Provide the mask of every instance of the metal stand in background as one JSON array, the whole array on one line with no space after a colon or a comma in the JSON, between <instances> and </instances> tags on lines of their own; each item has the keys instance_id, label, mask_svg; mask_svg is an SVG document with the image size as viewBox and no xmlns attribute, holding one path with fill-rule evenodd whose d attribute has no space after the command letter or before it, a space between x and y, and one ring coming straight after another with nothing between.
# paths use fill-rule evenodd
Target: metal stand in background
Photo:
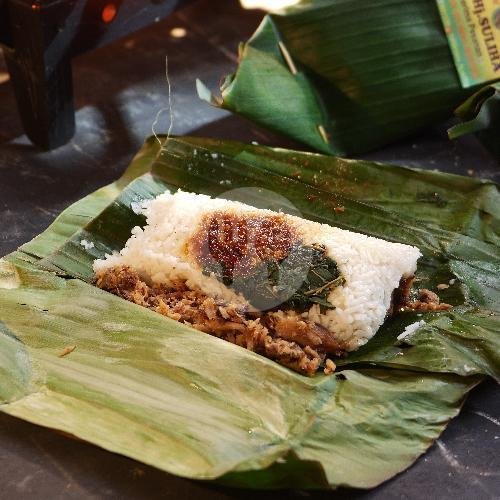
<instances>
[{"instance_id":1,"label":"metal stand in background","mask_svg":"<svg viewBox=\"0 0 500 500\"><path fill-rule=\"evenodd\" d=\"M0 39L13 86L24 130L31 141L40 148L51 149L61 146L71 139L75 131L71 61L72 57L105 44L169 15L187 0L42 0L34 2L27 0L0 0Z\"/></svg>"}]
</instances>

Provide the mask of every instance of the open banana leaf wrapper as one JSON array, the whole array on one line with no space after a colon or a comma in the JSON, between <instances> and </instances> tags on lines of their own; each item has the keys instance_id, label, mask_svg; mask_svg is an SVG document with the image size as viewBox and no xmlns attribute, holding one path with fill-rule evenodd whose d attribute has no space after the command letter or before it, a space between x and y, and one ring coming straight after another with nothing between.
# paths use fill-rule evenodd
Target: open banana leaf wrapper
<instances>
[{"instance_id":1,"label":"open banana leaf wrapper","mask_svg":"<svg viewBox=\"0 0 500 500\"><path fill-rule=\"evenodd\" d=\"M264 126L289 136L323 153L349 155L364 152L394 141L452 117L454 110L474 92L475 88L464 90L461 86L436 3L432 0L382 0L364 1L342 0L304 0L282 12L267 15L253 36L240 49L239 65L235 74L227 76L221 88L222 99L215 97L199 81L198 86L200 97L214 104L240 114Z\"/></svg>"},{"instance_id":2,"label":"open banana leaf wrapper","mask_svg":"<svg viewBox=\"0 0 500 500\"><path fill-rule=\"evenodd\" d=\"M191 138L163 138L162 148L155 139L149 139L121 179L72 205L42 234L0 261L0 410L37 424L59 429L105 448L184 477L211 480L238 487L281 488L374 487L408 467L427 449L459 411L468 391L487 375L500 380L500 305L499 192L495 183L446 174L207 139ZM394 241L417 245L424 254L417 273L420 287L435 288L438 283L454 283L441 292L441 298L455 306L452 310L438 313L402 313L386 323L365 347L338 361L337 374L306 378L247 350L195 330L91 286L93 259L122 248L133 227L146 221L133 210L133 202L150 199L166 189L182 189L216 196L238 187L260 187L285 196L307 218ZM407 324L422 321L422 327L402 340L396 340Z\"/></svg>"}]
</instances>

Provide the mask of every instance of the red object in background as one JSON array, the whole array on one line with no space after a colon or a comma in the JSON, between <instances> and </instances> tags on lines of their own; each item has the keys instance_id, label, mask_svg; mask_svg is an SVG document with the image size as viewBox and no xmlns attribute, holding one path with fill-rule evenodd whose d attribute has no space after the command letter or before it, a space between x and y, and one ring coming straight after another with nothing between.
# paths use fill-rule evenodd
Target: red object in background
<instances>
[{"instance_id":1,"label":"red object in background","mask_svg":"<svg viewBox=\"0 0 500 500\"><path fill-rule=\"evenodd\" d=\"M118 10L115 4L111 3L105 5L101 13L101 18L103 22L107 24L108 23L112 22L116 15Z\"/></svg>"}]
</instances>

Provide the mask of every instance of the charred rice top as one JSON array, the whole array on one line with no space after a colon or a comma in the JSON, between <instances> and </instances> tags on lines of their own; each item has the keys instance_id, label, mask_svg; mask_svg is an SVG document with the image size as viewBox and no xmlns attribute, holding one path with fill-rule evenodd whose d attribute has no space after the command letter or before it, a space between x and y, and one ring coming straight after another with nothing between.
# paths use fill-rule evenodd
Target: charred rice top
<instances>
[{"instance_id":1,"label":"charred rice top","mask_svg":"<svg viewBox=\"0 0 500 500\"><path fill-rule=\"evenodd\" d=\"M328 295L333 288L344 284L345 280L341 275L336 262L327 256L325 248L320 245L307 245L303 243L292 226L287 221L283 214L271 215L241 215L226 211L217 211L203 217L193 236L187 241L185 250L188 258L194 258L205 274L213 276L242 295L255 307L260 310L270 310L278 307L293 309L300 312L306 311L314 304L319 304L322 309L335 307L328 301Z\"/></svg>"},{"instance_id":2,"label":"charred rice top","mask_svg":"<svg viewBox=\"0 0 500 500\"><path fill-rule=\"evenodd\" d=\"M231 279L236 275L241 276L248 276L258 263L267 260L282 260L287 257L293 244L297 239L295 231L286 221L283 215L269 216L243 216L228 212L218 211L204 217L198 229L188 244L188 253L194 256L203 268L212 268L214 260L224 268L224 275Z\"/></svg>"}]
</instances>

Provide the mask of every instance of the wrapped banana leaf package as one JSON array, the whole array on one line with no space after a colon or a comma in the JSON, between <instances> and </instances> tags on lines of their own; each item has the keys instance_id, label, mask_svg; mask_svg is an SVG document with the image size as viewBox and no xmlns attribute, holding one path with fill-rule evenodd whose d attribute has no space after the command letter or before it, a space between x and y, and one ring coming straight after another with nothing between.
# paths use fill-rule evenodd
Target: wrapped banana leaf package
<instances>
[{"instance_id":1,"label":"wrapped banana leaf package","mask_svg":"<svg viewBox=\"0 0 500 500\"><path fill-rule=\"evenodd\" d=\"M47 230L0 261L0 411L40 425L58 429L101 447L183 477L253 488L372 488L409 467L437 439L450 420L458 414L469 390L487 377L500 380L500 196L495 182L441 173L212 139L159 137L148 139L122 178L68 207ZM381 24L367 14L375 29Z\"/></svg>"},{"instance_id":2,"label":"wrapped banana leaf package","mask_svg":"<svg viewBox=\"0 0 500 500\"><path fill-rule=\"evenodd\" d=\"M356 155L385 145L439 124L453 117L454 110L467 108L466 121L476 116L484 103L485 107L473 126L463 127L451 133L450 137L481 131L479 135L496 157L500 158L493 143L499 143L498 111L492 99L485 102L492 92L491 88L474 100L475 108L471 109L469 98L482 87L481 80L461 81L459 72L467 63L454 58L450 49L462 45L461 54L471 66L470 71L476 75L480 59L491 68L483 81L498 80L500 76L498 49L500 39L494 26L487 33L482 27L485 22L492 25L499 15L491 1L492 19L486 18L485 2L450 2L446 0L377 0L373 1L333 0L301 0L286 9L268 14L250 39L240 47L239 62L236 72L226 77L220 89L221 97L215 96L199 80L198 91L200 97L215 105L242 115L270 129L288 136L318 151L329 154ZM451 44L447 36L454 28L457 35L464 36L472 30L476 19L476 47L484 53L471 56L473 41L453 40ZM451 16L452 9L462 24L458 26Z\"/></svg>"}]
</instances>

